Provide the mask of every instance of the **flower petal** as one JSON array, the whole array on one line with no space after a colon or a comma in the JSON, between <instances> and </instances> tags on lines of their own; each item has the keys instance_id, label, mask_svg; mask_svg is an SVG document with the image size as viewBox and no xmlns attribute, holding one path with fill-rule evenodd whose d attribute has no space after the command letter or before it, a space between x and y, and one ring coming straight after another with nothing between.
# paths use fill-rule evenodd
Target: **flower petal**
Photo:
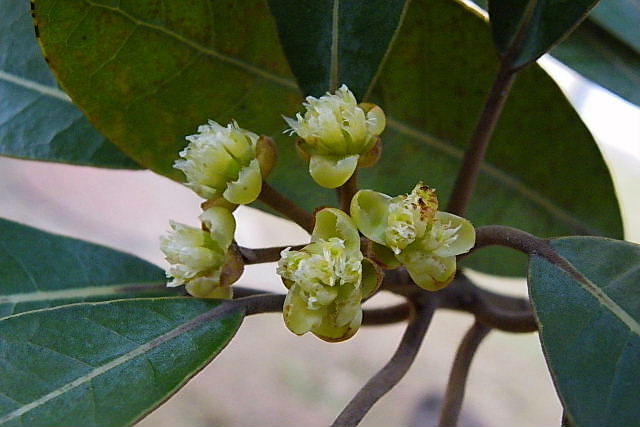
<instances>
[{"instance_id":1,"label":"flower petal","mask_svg":"<svg viewBox=\"0 0 640 427\"><path fill-rule=\"evenodd\" d=\"M236 181L228 183L227 188L223 193L223 197L233 204L247 204L256 200L260 193L262 185L262 179L258 161L257 159L253 159L250 164L242 169Z\"/></svg>"},{"instance_id":2,"label":"flower petal","mask_svg":"<svg viewBox=\"0 0 640 427\"><path fill-rule=\"evenodd\" d=\"M359 155L355 154L344 158L337 158L332 156L316 155L311 155L309 166L309 171L313 179L320 185L327 188L336 188L344 184L353 174L357 166Z\"/></svg>"}]
</instances>

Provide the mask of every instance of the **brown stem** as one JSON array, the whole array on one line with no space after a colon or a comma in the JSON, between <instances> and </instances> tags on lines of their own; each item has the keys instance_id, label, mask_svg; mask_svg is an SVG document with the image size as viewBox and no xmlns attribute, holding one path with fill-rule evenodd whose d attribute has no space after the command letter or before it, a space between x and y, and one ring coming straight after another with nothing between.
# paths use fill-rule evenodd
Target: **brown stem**
<instances>
[{"instance_id":1,"label":"brown stem","mask_svg":"<svg viewBox=\"0 0 640 427\"><path fill-rule=\"evenodd\" d=\"M412 300L419 298L432 299L439 298L438 307L467 312L475 315L478 321L493 328L508 332L532 332L537 330L537 325L528 299L501 295L478 287L467 278L462 272L458 272L453 282L446 288L436 293L425 291L415 285L404 268L386 272L382 285L382 289L398 294Z\"/></svg>"},{"instance_id":2,"label":"brown stem","mask_svg":"<svg viewBox=\"0 0 640 427\"><path fill-rule=\"evenodd\" d=\"M263 182L261 192L258 199L260 200L269 206L295 222L297 224L311 234L314 224L314 216L293 201L289 199L269 185L267 182Z\"/></svg>"},{"instance_id":3,"label":"brown stem","mask_svg":"<svg viewBox=\"0 0 640 427\"><path fill-rule=\"evenodd\" d=\"M400 322L408 319L411 315L411 305L407 303L402 303L400 304L384 308L372 309L367 309L363 310L363 320L362 322L363 326L370 326L385 325Z\"/></svg>"},{"instance_id":4,"label":"brown stem","mask_svg":"<svg viewBox=\"0 0 640 427\"><path fill-rule=\"evenodd\" d=\"M358 190L357 181L357 168L349 179L341 186L337 188L338 195L341 209L348 214L350 213L350 207L351 201L353 197Z\"/></svg>"},{"instance_id":5,"label":"brown stem","mask_svg":"<svg viewBox=\"0 0 640 427\"><path fill-rule=\"evenodd\" d=\"M262 248L254 248L238 247L239 250L245 265L264 263L273 262L277 262L280 258L281 252L287 248L294 250L301 250L305 245L297 245L295 246L285 246Z\"/></svg>"},{"instance_id":6,"label":"brown stem","mask_svg":"<svg viewBox=\"0 0 640 427\"><path fill-rule=\"evenodd\" d=\"M510 69L510 64L502 63L490 92L479 120L470 141L457 176L447 210L453 214L464 216L475 188L479 173L486 151L507 98L516 76L516 72Z\"/></svg>"},{"instance_id":7,"label":"brown stem","mask_svg":"<svg viewBox=\"0 0 640 427\"><path fill-rule=\"evenodd\" d=\"M229 302L240 307L244 310L246 316L251 315L264 313L281 312L284 302L286 296L282 294L261 294L235 299Z\"/></svg>"},{"instance_id":8,"label":"brown stem","mask_svg":"<svg viewBox=\"0 0 640 427\"><path fill-rule=\"evenodd\" d=\"M356 426L380 398L394 387L405 375L414 361L429 325L436 307L435 300L430 300L416 305L416 315L409 324L395 353L386 365L368 381L333 422L332 426Z\"/></svg>"},{"instance_id":9,"label":"brown stem","mask_svg":"<svg viewBox=\"0 0 640 427\"><path fill-rule=\"evenodd\" d=\"M473 358L479 346L482 341L490 331L490 328L480 323L475 322L465 335L459 346L450 374L441 415L440 420L438 425L442 427L456 427L463 401L468 376Z\"/></svg>"}]
</instances>

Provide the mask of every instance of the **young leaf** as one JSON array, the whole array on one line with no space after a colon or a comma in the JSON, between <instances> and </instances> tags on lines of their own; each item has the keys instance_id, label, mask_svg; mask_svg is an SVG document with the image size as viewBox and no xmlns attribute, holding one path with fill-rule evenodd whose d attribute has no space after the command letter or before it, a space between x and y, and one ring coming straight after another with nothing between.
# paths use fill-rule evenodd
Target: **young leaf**
<instances>
[{"instance_id":1,"label":"young leaf","mask_svg":"<svg viewBox=\"0 0 640 427\"><path fill-rule=\"evenodd\" d=\"M497 58L490 54L493 50L489 29L483 21L455 2L444 0L431 0L427 2L412 2L384 69L373 92L373 102L382 106L389 117L387 129L383 135L384 153L377 167L361 170L361 186L390 194L400 194L410 190L419 179L437 189L443 207L451 190L455 174L498 66ZM488 151L477 189L470 206L468 217L475 226L499 223L527 230L541 236L576 234L591 234L620 237L622 233L620 214L612 182L604 161L593 139L557 86L547 75L535 65L521 73L514 86ZM526 257L514 251L490 248L479 252L465 261L465 265L487 272L513 276L526 274Z\"/></svg>"},{"instance_id":2,"label":"young leaf","mask_svg":"<svg viewBox=\"0 0 640 427\"><path fill-rule=\"evenodd\" d=\"M570 237L552 240L551 245L569 263L571 271L537 256L531 258L529 270L529 284L532 301L539 324L543 349L557 389L572 425L585 426L640 426L640 407L637 393L640 382L640 265L640 246L632 243L592 237Z\"/></svg>"},{"instance_id":3,"label":"young leaf","mask_svg":"<svg viewBox=\"0 0 640 427\"><path fill-rule=\"evenodd\" d=\"M365 97L376 76L402 22L405 9L408 5L409 0L329 1L308 0L298 1L294 4L285 0L269 0L269 5L277 23L279 35L290 65L304 94L318 96L328 91L334 91L342 84L346 84L360 101Z\"/></svg>"},{"instance_id":4,"label":"young leaf","mask_svg":"<svg viewBox=\"0 0 640 427\"><path fill-rule=\"evenodd\" d=\"M58 86L44 59L37 43L32 19L29 12L29 1L1 1L0 6L0 32L2 39L0 46L0 155L21 158L112 168L139 169L139 165L125 155L108 140L94 129L80 110L75 107L68 96Z\"/></svg>"},{"instance_id":5,"label":"young leaf","mask_svg":"<svg viewBox=\"0 0 640 427\"><path fill-rule=\"evenodd\" d=\"M166 279L161 269L136 257L111 249L87 242L52 234L10 221L0 219L0 291L0 318L26 311L83 301L111 300L143 296L163 296L176 295L176 291L166 289Z\"/></svg>"},{"instance_id":6,"label":"young leaf","mask_svg":"<svg viewBox=\"0 0 640 427\"><path fill-rule=\"evenodd\" d=\"M131 425L162 403L217 355L231 339L240 325L243 314L218 301L179 297L151 299L135 299L94 303L84 303L24 313L0 321L0 344L2 351L0 370L0 425L84 425L88 426Z\"/></svg>"},{"instance_id":7,"label":"young leaf","mask_svg":"<svg viewBox=\"0 0 640 427\"><path fill-rule=\"evenodd\" d=\"M571 32L585 17L598 0L547 1L543 0L489 0L489 12L494 40L500 54L508 60L511 67L518 68L534 61L554 46Z\"/></svg>"}]
</instances>

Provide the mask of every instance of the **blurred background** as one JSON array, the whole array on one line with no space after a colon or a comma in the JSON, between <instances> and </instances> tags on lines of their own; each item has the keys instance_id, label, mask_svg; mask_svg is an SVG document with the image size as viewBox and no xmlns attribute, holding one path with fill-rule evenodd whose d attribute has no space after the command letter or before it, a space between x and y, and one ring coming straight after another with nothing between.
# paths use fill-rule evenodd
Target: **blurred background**
<instances>
[{"instance_id":1,"label":"blurred background","mask_svg":"<svg viewBox=\"0 0 640 427\"><path fill-rule=\"evenodd\" d=\"M139 426L286 425L320 426L328 424L359 389L392 355L403 331L402 324L362 329L352 340L337 344L327 344L312 336L296 337L285 328L280 315L270 314L247 318L237 336L214 361L165 404L141 422ZM158 247L158 237L166 232L169 219L196 226L200 199L181 185L149 172L114 171L0 158L0 216L50 231L95 242L131 253L164 267L164 261ZM521 426L560 425L561 409L543 359L537 334L520 335L492 332L480 348L472 368L460 425L487 426ZM623 211L626 239L640 243L640 190L640 110L602 89L593 86L568 69L551 59L543 58L542 64L558 82L576 107L598 141L612 172ZM361 424L367 426L391 425L436 426L441 399L458 342L473 321L469 315L438 311L416 362L405 379L377 404ZM292 223L246 207L240 207L236 213L238 224L237 240L243 246L256 247L307 243L308 235ZM248 267L240 282L243 286L284 291L273 264ZM524 280L492 278L471 272L471 276L488 288L515 295L527 295ZM371 307L393 303L395 297L381 293L371 301Z\"/></svg>"}]
</instances>

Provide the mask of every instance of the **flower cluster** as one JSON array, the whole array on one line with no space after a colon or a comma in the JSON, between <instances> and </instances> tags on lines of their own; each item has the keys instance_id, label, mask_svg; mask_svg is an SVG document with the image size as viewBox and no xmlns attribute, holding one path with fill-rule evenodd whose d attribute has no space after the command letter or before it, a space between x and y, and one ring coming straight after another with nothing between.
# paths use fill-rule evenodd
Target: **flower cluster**
<instances>
[{"instance_id":1,"label":"flower cluster","mask_svg":"<svg viewBox=\"0 0 640 427\"><path fill-rule=\"evenodd\" d=\"M161 238L161 249L170 265L167 271L167 276L174 279L167 286L184 286L191 295L203 298L232 298L230 285L238 279L243 270L242 259L232 243L236 226L232 211L237 205L251 203L259 196L262 186L262 181L269 174L275 163L275 148L271 139L240 128L234 120L225 127L213 121L198 128L198 133L185 137L189 143L173 166L185 174L187 181L185 185L207 200L202 206L206 208L200 217L202 230L171 222L172 232Z\"/></svg>"},{"instance_id":2,"label":"flower cluster","mask_svg":"<svg viewBox=\"0 0 640 427\"><path fill-rule=\"evenodd\" d=\"M370 157L381 151L375 147L380 141L379 137L386 125L385 115L381 108L372 104L357 104L355 97L346 86L342 85L334 94L327 93L319 98L308 96L304 105L306 111L303 117L299 112L294 119L285 117L291 132L297 134L301 139L300 148L309 158L309 171L314 180L320 185L329 188L335 188L345 183L353 174L357 166L366 166L372 163Z\"/></svg>"},{"instance_id":3,"label":"flower cluster","mask_svg":"<svg viewBox=\"0 0 640 427\"><path fill-rule=\"evenodd\" d=\"M475 229L466 219L440 211L436 191L419 182L410 193L393 197L371 190L360 190L352 197L349 214L334 208L322 208L316 214L310 242L300 250L284 249L276 269L288 291L283 307L284 323L294 333L300 335L310 332L326 341L342 341L356 333L362 323L362 302L374 294L382 282L383 270L404 266L415 283L422 288L433 291L441 289L453 280L456 269L456 256L468 251L475 244ZM204 298L232 298L231 284L239 278L244 266L238 247L233 242L236 225L232 212L239 204L251 203L260 196L264 180L275 164L276 154L272 139L241 129L235 121L224 127L213 121L198 128L198 133L187 137L189 143L173 166L186 174L186 186L207 200L202 204L201 229L171 222L172 231L161 239L161 248L170 264L166 275L172 279L168 286L184 285L191 295ZM344 84L335 94L306 98L304 115L298 113L295 119L284 117L293 132L299 136L297 147L309 162L309 171L316 183L329 188L336 188L346 183L358 167L370 166L377 161L381 151L380 135L385 126L385 115L378 106L359 103ZM361 235L365 236L366 248L361 251Z\"/></svg>"},{"instance_id":4,"label":"flower cluster","mask_svg":"<svg viewBox=\"0 0 640 427\"><path fill-rule=\"evenodd\" d=\"M315 226L311 238L311 243L298 252L287 249L282 252L277 271L289 291L285 303L283 311L286 325L292 332L301 335L311 331L320 338L330 341L339 341L349 338L358 330L362 319L361 300L372 291L363 287L363 271L369 275L371 270L362 268L364 259L360 249L360 238L354 223L348 215L338 209L326 208L317 213Z\"/></svg>"}]
</instances>

